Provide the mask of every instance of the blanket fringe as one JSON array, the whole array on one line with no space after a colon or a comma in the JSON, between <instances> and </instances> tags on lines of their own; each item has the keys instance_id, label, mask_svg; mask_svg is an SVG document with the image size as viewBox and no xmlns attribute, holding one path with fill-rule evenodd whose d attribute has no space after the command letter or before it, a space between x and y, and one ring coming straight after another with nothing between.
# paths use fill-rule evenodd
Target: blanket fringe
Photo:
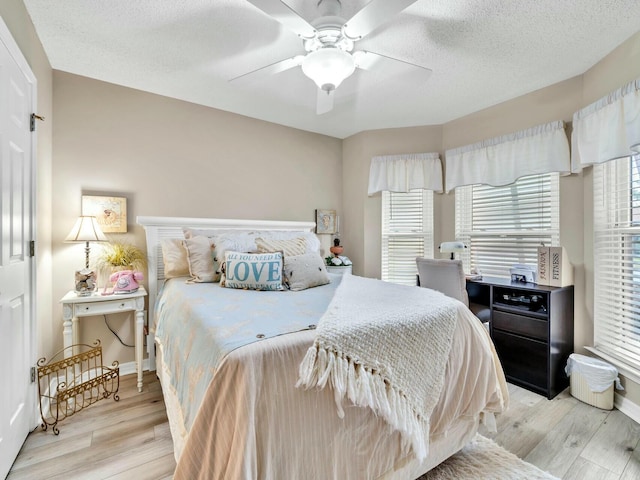
<instances>
[{"instance_id":1,"label":"blanket fringe","mask_svg":"<svg viewBox=\"0 0 640 480\"><path fill-rule=\"evenodd\" d=\"M355 405L370 408L400 433L404 443L409 445L420 462L428 455L428 438L430 427L429 420L418 415L405 396L390 384L377 372L338 353L314 344L308 350L299 368L299 379L296 386L308 388L317 387L323 389L329 382L333 389L339 417L345 417L341 402L345 397Z\"/></svg>"}]
</instances>

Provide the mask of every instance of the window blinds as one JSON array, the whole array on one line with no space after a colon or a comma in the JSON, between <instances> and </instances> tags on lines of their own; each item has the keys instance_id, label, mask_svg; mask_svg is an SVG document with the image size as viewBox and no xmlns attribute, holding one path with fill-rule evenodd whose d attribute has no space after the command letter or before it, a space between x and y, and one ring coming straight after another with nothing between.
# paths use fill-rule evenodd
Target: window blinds
<instances>
[{"instance_id":1,"label":"window blinds","mask_svg":"<svg viewBox=\"0 0 640 480\"><path fill-rule=\"evenodd\" d=\"M559 175L555 173L523 177L511 185L496 187L485 185L474 185L455 188L455 214L456 240L464 242L469 248L461 255L466 273L474 269L485 275L509 277L509 268L515 264L537 264L537 248L542 242L546 245L559 245Z\"/></svg>"},{"instance_id":2,"label":"window blinds","mask_svg":"<svg viewBox=\"0 0 640 480\"><path fill-rule=\"evenodd\" d=\"M418 255L433 259L433 192L426 190L415 190L407 193L394 193L386 191L382 192L382 280L409 285L415 285L417 269L415 260Z\"/></svg>"},{"instance_id":3,"label":"window blinds","mask_svg":"<svg viewBox=\"0 0 640 480\"><path fill-rule=\"evenodd\" d=\"M640 369L640 154L594 166L594 346L599 350L624 363Z\"/></svg>"}]
</instances>

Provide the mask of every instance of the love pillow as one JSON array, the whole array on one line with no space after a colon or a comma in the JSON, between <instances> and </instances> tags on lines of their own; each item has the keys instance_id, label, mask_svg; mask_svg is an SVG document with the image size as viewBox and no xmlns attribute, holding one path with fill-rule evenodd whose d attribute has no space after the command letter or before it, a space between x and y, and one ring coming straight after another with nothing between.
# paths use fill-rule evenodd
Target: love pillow
<instances>
[{"instance_id":1,"label":"love pillow","mask_svg":"<svg viewBox=\"0 0 640 480\"><path fill-rule=\"evenodd\" d=\"M225 254L225 262L224 267L225 277L224 286L229 288L259 290L282 290L282 270L283 260L282 253L278 252L255 254L227 251Z\"/></svg>"}]
</instances>

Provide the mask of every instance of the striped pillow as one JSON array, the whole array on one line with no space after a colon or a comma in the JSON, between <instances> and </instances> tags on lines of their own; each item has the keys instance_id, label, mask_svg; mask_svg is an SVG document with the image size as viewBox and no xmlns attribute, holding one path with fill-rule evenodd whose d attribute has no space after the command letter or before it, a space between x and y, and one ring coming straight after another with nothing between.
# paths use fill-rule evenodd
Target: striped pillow
<instances>
[{"instance_id":1,"label":"striped pillow","mask_svg":"<svg viewBox=\"0 0 640 480\"><path fill-rule=\"evenodd\" d=\"M259 253L268 253L281 251L285 257L302 255L307 252L307 242L305 238L301 237L295 237L297 238L285 239L274 239L256 238L255 242Z\"/></svg>"}]
</instances>

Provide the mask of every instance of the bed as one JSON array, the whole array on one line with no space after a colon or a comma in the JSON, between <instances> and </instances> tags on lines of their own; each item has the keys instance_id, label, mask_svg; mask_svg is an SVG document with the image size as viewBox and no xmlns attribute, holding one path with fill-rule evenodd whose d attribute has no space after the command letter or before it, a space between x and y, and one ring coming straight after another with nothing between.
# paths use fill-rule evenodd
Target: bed
<instances>
[{"instance_id":1,"label":"bed","mask_svg":"<svg viewBox=\"0 0 640 480\"><path fill-rule=\"evenodd\" d=\"M389 405L358 406L348 399L359 396L343 389L342 399L335 378L323 382L317 370L302 382L304 366L311 352L317 365L315 347L326 332L329 311L349 312L358 310L334 307L338 298L350 297L346 292L382 288L381 292L394 287L375 280L328 274L329 284L294 292L286 291L270 292L224 288L218 283L189 283L185 277L166 279L161 242L184 237L185 229L199 229L204 236L208 232L299 232L307 236L315 229L315 223L158 217L138 217L137 222L145 228L149 263L150 366L157 369L166 404L176 460L175 479L415 479L458 451L474 436L481 421L492 427L493 415L506 409L508 395L504 376L487 331L463 304L455 305L455 320L450 328L450 346L440 369L426 367L416 360L424 371L441 370L440 388L428 413L424 454L417 454L418 448L398 425L400 415L389 411ZM424 295L427 289L404 287L410 295ZM390 345L397 335L387 335Z\"/></svg>"}]
</instances>

